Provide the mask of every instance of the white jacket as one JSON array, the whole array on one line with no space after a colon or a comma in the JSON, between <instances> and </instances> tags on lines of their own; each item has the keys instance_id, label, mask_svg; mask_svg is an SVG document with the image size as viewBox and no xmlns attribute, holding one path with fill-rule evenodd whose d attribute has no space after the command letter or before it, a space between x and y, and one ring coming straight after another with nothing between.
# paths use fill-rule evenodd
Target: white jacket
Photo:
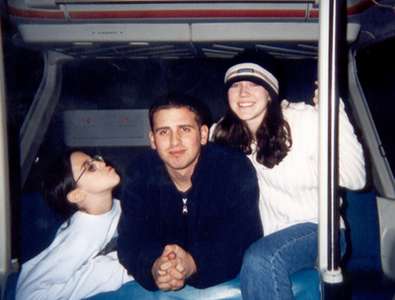
<instances>
[{"instance_id":1,"label":"white jacket","mask_svg":"<svg viewBox=\"0 0 395 300\"><path fill-rule=\"evenodd\" d=\"M318 167L319 145L319 114L316 108L303 102L293 103L284 100L282 104L284 117L289 124L291 130L292 146L284 159L277 165L270 169L257 162L255 152L248 156L256 169L260 190L260 212L265 236L295 224L309 222L318 223ZM339 112L339 180L340 186L355 190L363 188L366 180L365 163L361 144L358 141L353 128L344 109L344 105L341 101Z\"/></svg>"},{"instance_id":2,"label":"white jacket","mask_svg":"<svg viewBox=\"0 0 395 300\"><path fill-rule=\"evenodd\" d=\"M79 211L70 218L69 224L65 223L59 228L54 240L49 247L35 257L23 264L17 283L16 300L51 299L49 300L64 299L70 300L86 298L98 293L117 289L124 283L133 279L118 261L117 253L113 251L105 255L97 255L115 235L121 211L119 200L114 199L111 211L101 215L92 215Z\"/></svg>"}]
</instances>

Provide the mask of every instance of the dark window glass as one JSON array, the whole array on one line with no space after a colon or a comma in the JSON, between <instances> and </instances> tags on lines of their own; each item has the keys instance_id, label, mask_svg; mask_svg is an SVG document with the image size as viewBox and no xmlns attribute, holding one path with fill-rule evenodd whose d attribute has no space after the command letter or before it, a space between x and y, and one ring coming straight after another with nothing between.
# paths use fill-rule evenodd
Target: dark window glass
<instances>
[{"instance_id":1,"label":"dark window glass","mask_svg":"<svg viewBox=\"0 0 395 300\"><path fill-rule=\"evenodd\" d=\"M395 173L395 139L394 135L395 105L395 39L393 38L365 48L358 52L357 59L358 75L377 129L393 173Z\"/></svg>"}]
</instances>

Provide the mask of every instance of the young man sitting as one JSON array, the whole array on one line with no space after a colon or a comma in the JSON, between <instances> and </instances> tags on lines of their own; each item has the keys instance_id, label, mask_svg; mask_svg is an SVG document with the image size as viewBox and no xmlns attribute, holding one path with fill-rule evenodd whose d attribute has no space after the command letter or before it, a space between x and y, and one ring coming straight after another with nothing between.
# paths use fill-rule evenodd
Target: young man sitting
<instances>
[{"instance_id":1,"label":"young man sitting","mask_svg":"<svg viewBox=\"0 0 395 300\"><path fill-rule=\"evenodd\" d=\"M247 157L238 151L207 143L208 137L208 128L203 119L203 115L197 102L185 96L172 96L156 102L150 109L149 114L151 129L149 134L152 151L143 154L129 166L124 182L124 191L122 197L122 213L119 226L118 255L121 263L142 287L149 290L175 291L187 285L197 288L206 288L232 279L239 273L244 252L250 244L262 236L262 230L258 206L258 186L255 171Z\"/></svg>"}]
</instances>

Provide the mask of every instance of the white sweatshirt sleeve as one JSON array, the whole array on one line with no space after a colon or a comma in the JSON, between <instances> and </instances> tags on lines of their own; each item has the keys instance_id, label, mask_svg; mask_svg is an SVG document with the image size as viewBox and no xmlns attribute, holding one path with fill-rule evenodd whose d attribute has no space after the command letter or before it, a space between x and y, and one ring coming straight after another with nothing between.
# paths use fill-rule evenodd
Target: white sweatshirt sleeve
<instances>
[{"instance_id":1,"label":"white sweatshirt sleeve","mask_svg":"<svg viewBox=\"0 0 395 300\"><path fill-rule=\"evenodd\" d=\"M345 110L343 101L340 101L339 110L339 171L339 182L340 186L353 190L362 189L366 183L366 172L365 161L362 146L359 141L350 122Z\"/></svg>"},{"instance_id":2,"label":"white sweatshirt sleeve","mask_svg":"<svg viewBox=\"0 0 395 300\"><path fill-rule=\"evenodd\" d=\"M111 291L120 288L122 284L134 279L129 274L128 276L127 271L119 262L117 252L113 251L105 255L98 256L92 259L78 270L73 275L67 282L62 290L72 292L67 299L81 299L89 297L102 292Z\"/></svg>"},{"instance_id":3,"label":"white sweatshirt sleeve","mask_svg":"<svg viewBox=\"0 0 395 300\"><path fill-rule=\"evenodd\" d=\"M106 286L114 286L114 290L123 283L118 281L119 277L113 279L107 274L116 271L123 275L122 268L117 260L112 257L100 256L95 257L100 250L108 243L115 233L120 214L119 201L114 201L113 209L108 213L101 215L94 215L78 212L71 217L69 225L63 223L51 245L37 256L23 264L17 285L16 300L45 299L80 299L87 296L104 291ZM90 276L95 276L97 281L102 283L111 280L115 281L102 285L90 283Z\"/></svg>"},{"instance_id":4,"label":"white sweatshirt sleeve","mask_svg":"<svg viewBox=\"0 0 395 300\"><path fill-rule=\"evenodd\" d=\"M362 189L366 183L366 178L365 161L362 147L356 135L353 127L345 111L344 103L341 99L339 107L339 185L352 190ZM311 121L314 123L308 124L314 128L317 126L316 130L317 134L312 135L315 137L318 136L319 125L318 120L319 115L318 106L312 106L302 102L291 103L286 100L283 100L281 105L289 110L299 111L298 116L299 122L303 119L306 123Z\"/></svg>"}]
</instances>

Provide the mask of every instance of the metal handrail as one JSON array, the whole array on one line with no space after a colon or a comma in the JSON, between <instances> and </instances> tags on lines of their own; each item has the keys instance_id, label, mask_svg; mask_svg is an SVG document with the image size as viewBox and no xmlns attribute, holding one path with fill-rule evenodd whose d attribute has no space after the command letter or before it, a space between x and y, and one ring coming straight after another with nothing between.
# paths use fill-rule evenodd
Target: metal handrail
<instances>
[{"instance_id":1,"label":"metal handrail","mask_svg":"<svg viewBox=\"0 0 395 300\"><path fill-rule=\"evenodd\" d=\"M339 29L340 19L340 0L334 0L332 1L321 1L320 6L320 21L319 59L320 122L319 126L320 132L319 191L319 267L324 283L333 284L342 282L342 274L339 266L340 262L340 252L338 240L339 223L340 217L338 209L339 199L337 194L338 180L338 114L339 98L338 75L339 39L340 33Z\"/></svg>"},{"instance_id":2,"label":"metal handrail","mask_svg":"<svg viewBox=\"0 0 395 300\"><path fill-rule=\"evenodd\" d=\"M6 110L4 73L2 37L2 30L0 25L0 285L3 287L6 277L10 270L11 264L11 212L10 201L9 178L8 151L8 147L6 114ZM1 287L0 291L5 290ZM0 297L1 299L1 292Z\"/></svg>"}]
</instances>

